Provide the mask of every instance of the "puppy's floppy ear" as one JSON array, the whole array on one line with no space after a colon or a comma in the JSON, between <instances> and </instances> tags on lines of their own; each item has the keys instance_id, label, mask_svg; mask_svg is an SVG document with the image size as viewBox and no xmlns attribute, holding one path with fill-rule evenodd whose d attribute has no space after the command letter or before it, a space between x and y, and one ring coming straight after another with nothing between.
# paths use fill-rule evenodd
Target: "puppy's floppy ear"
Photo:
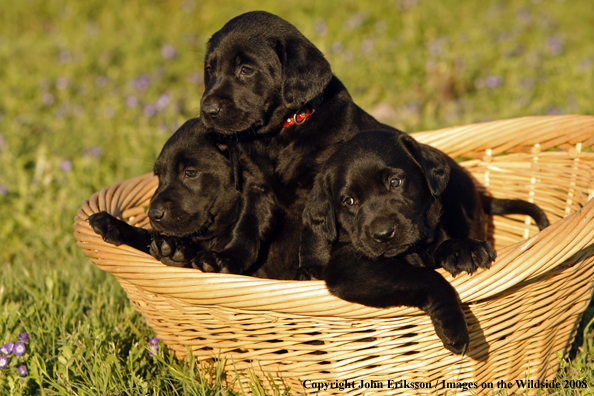
<instances>
[{"instance_id":1,"label":"puppy's floppy ear","mask_svg":"<svg viewBox=\"0 0 594 396\"><path fill-rule=\"evenodd\" d=\"M413 159L421 168L426 178L430 191L433 196L440 196L447 186L449 180L451 168L448 157L440 151L430 146L419 143L413 138L406 134L401 134L398 138L403 148L410 154Z\"/></svg>"},{"instance_id":2,"label":"puppy's floppy ear","mask_svg":"<svg viewBox=\"0 0 594 396\"><path fill-rule=\"evenodd\" d=\"M330 191L327 178L323 174L319 174L316 178L312 191L310 193L302 215L304 229L305 233L318 240L323 240L328 244L333 244L337 238L337 234L335 210L333 200Z\"/></svg>"},{"instance_id":3,"label":"puppy's floppy ear","mask_svg":"<svg viewBox=\"0 0 594 396\"><path fill-rule=\"evenodd\" d=\"M283 81L282 92L283 104L289 109L297 110L302 108L305 104L321 94L326 86L330 81L332 77L331 67L320 50L315 47L305 36L300 35L276 42L276 50L282 65L282 77Z\"/></svg>"},{"instance_id":4,"label":"puppy's floppy ear","mask_svg":"<svg viewBox=\"0 0 594 396\"><path fill-rule=\"evenodd\" d=\"M243 182L241 164L239 158L239 153L237 152L238 148L236 147L236 143L233 139L228 139L227 144L229 155L229 159L231 164L233 180L234 180L236 190L241 191Z\"/></svg>"},{"instance_id":5,"label":"puppy's floppy ear","mask_svg":"<svg viewBox=\"0 0 594 396\"><path fill-rule=\"evenodd\" d=\"M242 165L239 156L238 150L239 150L236 146L236 141L231 138L218 140L220 139L213 138L216 144L218 151L222 153L229 161L231 168L231 176L234 182L235 188L238 191L242 192L243 180Z\"/></svg>"}]
</instances>

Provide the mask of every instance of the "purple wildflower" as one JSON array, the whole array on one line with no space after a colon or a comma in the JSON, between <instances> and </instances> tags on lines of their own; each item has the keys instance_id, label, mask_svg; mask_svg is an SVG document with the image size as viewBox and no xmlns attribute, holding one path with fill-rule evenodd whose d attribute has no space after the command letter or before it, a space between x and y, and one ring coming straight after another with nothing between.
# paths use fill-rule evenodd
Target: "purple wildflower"
<instances>
[{"instance_id":1,"label":"purple wildflower","mask_svg":"<svg viewBox=\"0 0 594 396\"><path fill-rule=\"evenodd\" d=\"M158 112L162 110L166 107L170 100L170 96L168 93L164 93L159 96L155 102L155 106Z\"/></svg>"},{"instance_id":2,"label":"purple wildflower","mask_svg":"<svg viewBox=\"0 0 594 396\"><path fill-rule=\"evenodd\" d=\"M68 63L73 61L74 57L73 53L67 50L61 50L57 55L57 62L61 64L63 64Z\"/></svg>"},{"instance_id":3,"label":"purple wildflower","mask_svg":"<svg viewBox=\"0 0 594 396\"><path fill-rule=\"evenodd\" d=\"M56 87L57 88L61 90L67 89L70 85L70 79L67 77L62 76L57 78L55 83Z\"/></svg>"},{"instance_id":4,"label":"purple wildflower","mask_svg":"<svg viewBox=\"0 0 594 396\"><path fill-rule=\"evenodd\" d=\"M95 79L95 83L96 87L101 88L106 87L109 81L109 80L107 76L101 75L102 76L97 76Z\"/></svg>"},{"instance_id":5,"label":"purple wildflower","mask_svg":"<svg viewBox=\"0 0 594 396\"><path fill-rule=\"evenodd\" d=\"M362 25L365 19L365 14L361 12L357 12L353 14L343 23L343 27L346 31L350 31Z\"/></svg>"},{"instance_id":6,"label":"purple wildflower","mask_svg":"<svg viewBox=\"0 0 594 396\"><path fill-rule=\"evenodd\" d=\"M20 376L26 376L28 371L26 366L24 365L19 365L21 366L16 366L17 372Z\"/></svg>"},{"instance_id":7,"label":"purple wildflower","mask_svg":"<svg viewBox=\"0 0 594 396\"><path fill-rule=\"evenodd\" d=\"M525 7L523 7L519 9L516 14L516 17L523 22L525 22L529 20L531 16L531 14L529 10Z\"/></svg>"},{"instance_id":8,"label":"purple wildflower","mask_svg":"<svg viewBox=\"0 0 594 396\"><path fill-rule=\"evenodd\" d=\"M549 106L546 110L546 114L549 115L559 115L563 114L562 110L560 108L552 106Z\"/></svg>"},{"instance_id":9,"label":"purple wildflower","mask_svg":"<svg viewBox=\"0 0 594 396\"><path fill-rule=\"evenodd\" d=\"M14 343L12 342L8 342L10 343L5 344L0 347L0 353L5 354L3 355L8 355L12 354L14 346Z\"/></svg>"},{"instance_id":10,"label":"purple wildflower","mask_svg":"<svg viewBox=\"0 0 594 396\"><path fill-rule=\"evenodd\" d=\"M486 77L484 83L485 81L485 86L492 89L498 87L503 84L503 78L500 76L495 75L491 75L487 77Z\"/></svg>"},{"instance_id":11,"label":"purple wildflower","mask_svg":"<svg viewBox=\"0 0 594 396\"><path fill-rule=\"evenodd\" d=\"M60 170L65 173L69 172L72 170L73 166L71 161L67 159L65 159L60 162Z\"/></svg>"},{"instance_id":12,"label":"purple wildflower","mask_svg":"<svg viewBox=\"0 0 594 396\"><path fill-rule=\"evenodd\" d=\"M45 92L42 96L41 100L44 105L47 106L51 106L55 101L54 97L51 93L47 92Z\"/></svg>"},{"instance_id":13,"label":"purple wildflower","mask_svg":"<svg viewBox=\"0 0 594 396\"><path fill-rule=\"evenodd\" d=\"M5 146L6 148L6 140L3 134L1 132L0 135L0 152Z\"/></svg>"},{"instance_id":14,"label":"purple wildflower","mask_svg":"<svg viewBox=\"0 0 594 396\"><path fill-rule=\"evenodd\" d=\"M100 157L102 154L102 149L100 146L96 145L92 146L83 150L83 154L86 156L88 156L96 158Z\"/></svg>"},{"instance_id":15,"label":"purple wildflower","mask_svg":"<svg viewBox=\"0 0 594 396\"><path fill-rule=\"evenodd\" d=\"M8 364L8 358L5 356L1 356L0 354L0 369L4 369Z\"/></svg>"},{"instance_id":16,"label":"purple wildflower","mask_svg":"<svg viewBox=\"0 0 594 396\"><path fill-rule=\"evenodd\" d=\"M132 95L128 95L125 99L126 106L129 108L134 108L138 106L139 102L138 98L136 96Z\"/></svg>"},{"instance_id":17,"label":"purple wildflower","mask_svg":"<svg viewBox=\"0 0 594 396\"><path fill-rule=\"evenodd\" d=\"M377 34L381 34L385 33L388 27L388 23L384 20L381 20L377 22L375 26L376 32Z\"/></svg>"},{"instance_id":18,"label":"purple wildflower","mask_svg":"<svg viewBox=\"0 0 594 396\"><path fill-rule=\"evenodd\" d=\"M194 84L201 84L204 82L204 78L203 73L197 72L193 72L188 74L187 79L190 82Z\"/></svg>"},{"instance_id":19,"label":"purple wildflower","mask_svg":"<svg viewBox=\"0 0 594 396\"><path fill-rule=\"evenodd\" d=\"M419 103L415 102L407 102L409 103L405 104L405 110L410 114L416 114L420 112L421 110L421 106Z\"/></svg>"},{"instance_id":20,"label":"purple wildflower","mask_svg":"<svg viewBox=\"0 0 594 396\"><path fill-rule=\"evenodd\" d=\"M196 5L194 1L192 0L184 0L181 5L181 9L185 12L190 12L194 10Z\"/></svg>"},{"instance_id":21,"label":"purple wildflower","mask_svg":"<svg viewBox=\"0 0 594 396\"><path fill-rule=\"evenodd\" d=\"M161 54L164 59L169 60L173 59L177 56L177 52L176 48L172 45L171 44L167 44L161 47Z\"/></svg>"},{"instance_id":22,"label":"purple wildflower","mask_svg":"<svg viewBox=\"0 0 594 396\"><path fill-rule=\"evenodd\" d=\"M151 104L148 104L143 107L143 112L146 116L151 117L157 114L158 112L158 110L155 105Z\"/></svg>"},{"instance_id":23,"label":"purple wildflower","mask_svg":"<svg viewBox=\"0 0 594 396\"><path fill-rule=\"evenodd\" d=\"M24 333L19 333L19 337L20 341L24 343L28 341L29 337L29 334L26 332L22 332Z\"/></svg>"},{"instance_id":24,"label":"purple wildflower","mask_svg":"<svg viewBox=\"0 0 594 396\"><path fill-rule=\"evenodd\" d=\"M24 354L26 352L26 348L23 342L16 342L14 346L14 351L13 351L16 356L20 356Z\"/></svg>"},{"instance_id":25,"label":"purple wildflower","mask_svg":"<svg viewBox=\"0 0 594 396\"><path fill-rule=\"evenodd\" d=\"M1 184L0 185L0 196L6 196L8 194L8 190L6 186L7 185Z\"/></svg>"},{"instance_id":26,"label":"purple wildflower","mask_svg":"<svg viewBox=\"0 0 594 396\"><path fill-rule=\"evenodd\" d=\"M146 74L142 74L134 79L133 83L133 87L137 90L139 91L143 91L147 89L150 82L150 77Z\"/></svg>"},{"instance_id":27,"label":"purple wildflower","mask_svg":"<svg viewBox=\"0 0 594 396\"><path fill-rule=\"evenodd\" d=\"M366 38L368 39L364 39L361 44L361 48L364 52L368 53L372 51L374 46L374 40L370 38Z\"/></svg>"},{"instance_id":28,"label":"purple wildflower","mask_svg":"<svg viewBox=\"0 0 594 396\"><path fill-rule=\"evenodd\" d=\"M584 73L590 70L594 64L594 59L590 57L583 60L578 64L578 71L582 73Z\"/></svg>"},{"instance_id":29,"label":"purple wildflower","mask_svg":"<svg viewBox=\"0 0 594 396\"><path fill-rule=\"evenodd\" d=\"M427 47L430 54L431 55L435 57L439 57L443 53L445 48L447 45L449 40L447 36L440 36L431 40L427 43Z\"/></svg>"},{"instance_id":30,"label":"purple wildflower","mask_svg":"<svg viewBox=\"0 0 594 396\"><path fill-rule=\"evenodd\" d=\"M340 42L335 42L331 44L330 50L331 52L336 54L341 53L344 49L344 47L342 43Z\"/></svg>"},{"instance_id":31,"label":"purple wildflower","mask_svg":"<svg viewBox=\"0 0 594 396\"><path fill-rule=\"evenodd\" d=\"M324 36L327 32L327 26L325 21L321 18L317 18L314 22L314 29L317 35Z\"/></svg>"},{"instance_id":32,"label":"purple wildflower","mask_svg":"<svg viewBox=\"0 0 594 396\"><path fill-rule=\"evenodd\" d=\"M466 70L467 66L467 62L462 58L457 58L455 61L454 65L456 70L461 71L462 71Z\"/></svg>"},{"instance_id":33,"label":"purple wildflower","mask_svg":"<svg viewBox=\"0 0 594 396\"><path fill-rule=\"evenodd\" d=\"M153 356L153 355L158 353L159 351L159 339L156 337L152 338L149 338L148 348L148 352L149 356Z\"/></svg>"},{"instance_id":34,"label":"purple wildflower","mask_svg":"<svg viewBox=\"0 0 594 396\"><path fill-rule=\"evenodd\" d=\"M527 78L523 78L520 82L521 86L528 89L533 88L535 84L535 82L534 78L530 77L525 77Z\"/></svg>"},{"instance_id":35,"label":"purple wildflower","mask_svg":"<svg viewBox=\"0 0 594 396\"><path fill-rule=\"evenodd\" d=\"M411 8L417 5L419 1L420 0L400 0L398 3L398 7L400 11L406 11Z\"/></svg>"},{"instance_id":36,"label":"purple wildflower","mask_svg":"<svg viewBox=\"0 0 594 396\"><path fill-rule=\"evenodd\" d=\"M547 45L551 53L555 56L556 56L560 55L563 51L563 45L560 38L556 36L550 36L552 37L547 38Z\"/></svg>"}]
</instances>

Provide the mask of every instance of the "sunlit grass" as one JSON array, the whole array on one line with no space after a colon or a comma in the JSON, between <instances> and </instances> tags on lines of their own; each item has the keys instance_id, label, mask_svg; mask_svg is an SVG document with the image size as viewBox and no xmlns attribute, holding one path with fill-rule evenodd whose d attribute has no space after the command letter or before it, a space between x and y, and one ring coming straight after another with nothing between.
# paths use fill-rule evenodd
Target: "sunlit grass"
<instances>
[{"instance_id":1,"label":"sunlit grass","mask_svg":"<svg viewBox=\"0 0 594 396\"><path fill-rule=\"evenodd\" d=\"M162 144L184 120L197 115L202 91L202 61L205 41L230 18L248 10L265 9L291 21L325 53L333 68L360 105L384 121L409 132L481 121L540 114L593 114L594 58L594 15L591 1L542 1L384 0L363 3L359 1L193 0L148 2L132 1L0 0L0 261L0 345L10 341L26 330L30 335L27 353L0 371L0 394L92 395L183 394L225 395L231 392L216 366L198 369L176 360L162 348L157 356L148 356L147 346L154 333L129 303L123 290L111 276L98 270L75 245L71 225L79 203L104 186L150 171ZM561 376L594 382L592 375L592 329L587 326ZM22 363L28 366L28 374L21 378L14 368ZM255 393L262 392L253 381Z\"/></svg>"}]
</instances>

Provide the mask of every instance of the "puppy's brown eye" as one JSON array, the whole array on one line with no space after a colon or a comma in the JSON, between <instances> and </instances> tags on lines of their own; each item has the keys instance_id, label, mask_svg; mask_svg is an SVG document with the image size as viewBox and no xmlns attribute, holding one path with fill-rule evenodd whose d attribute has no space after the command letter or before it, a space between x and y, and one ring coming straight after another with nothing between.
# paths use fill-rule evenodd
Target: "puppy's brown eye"
<instances>
[{"instance_id":1,"label":"puppy's brown eye","mask_svg":"<svg viewBox=\"0 0 594 396\"><path fill-rule=\"evenodd\" d=\"M185 177L190 178L195 178L198 174L199 172L195 170L187 169L189 170L185 170Z\"/></svg>"},{"instance_id":2,"label":"puppy's brown eye","mask_svg":"<svg viewBox=\"0 0 594 396\"><path fill-rule=\"evenodd\" d=\"M255 71L251 68L247 66L242 66L240 70L240 74L247 76L251 76L254 72Z\"/></svg>"},{"instance_id":3,"label":"puppy's brown eye","mask_svg":"<svg viewBox=\"0 0 594 396\"><path fill-rule=\"evenodd\" d=\"M392 178L390 181L390 187L393 188L399 187L402 183L402 180L398 178Z\"/></svg>"},{"instance_id":4,"label":"puppy's brown eye","mask_svg":"<svg viewBox=\"0 0 594 396\"><path fill-rule=\"evenodd\" d=\"M356 204L356 201L351 197L347 197L343 200L343 204L347 205L348 206L352 206Z\"/></svg>"}]
</instances>

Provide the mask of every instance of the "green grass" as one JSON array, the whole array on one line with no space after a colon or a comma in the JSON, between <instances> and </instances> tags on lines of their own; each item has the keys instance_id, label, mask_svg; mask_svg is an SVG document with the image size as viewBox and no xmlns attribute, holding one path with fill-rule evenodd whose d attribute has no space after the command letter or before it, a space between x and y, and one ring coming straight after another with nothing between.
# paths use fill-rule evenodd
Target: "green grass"
<instances>
[{"instance_id":1,"label":"green grass","mask_svg":"<svg viewBox=\"0 0 594 396\"><path fill-rule=\"evenodd\" d=\"M232 0L165 0L154 2L103 0L0 0L0 229L0 344L17 339L20 332L30 333L27 353L0 371L0 394L91 395L222 395L230 393L213 367L199 370L185 365L162 350L157 358L147 355L148 338L155 335L133 308L115 279L97 269L74 244L71 225L80 202L105 185L149 171L167 137L185 120L197 115L203 87L201 69L205 41L230 18L248 10L265 9L291 21L324 52L338 75L360 105L388 123L410 132L494 119L546 114L594 114L594 39L594 15L590 0L493 1L435 0L322 1ZM594 330L586 327L561 375L594 383L592 355ZM25 363L29 374L19 378L15 366ZM589 311L583 325L593 316Z\"/></svg>"}]
</instances>

